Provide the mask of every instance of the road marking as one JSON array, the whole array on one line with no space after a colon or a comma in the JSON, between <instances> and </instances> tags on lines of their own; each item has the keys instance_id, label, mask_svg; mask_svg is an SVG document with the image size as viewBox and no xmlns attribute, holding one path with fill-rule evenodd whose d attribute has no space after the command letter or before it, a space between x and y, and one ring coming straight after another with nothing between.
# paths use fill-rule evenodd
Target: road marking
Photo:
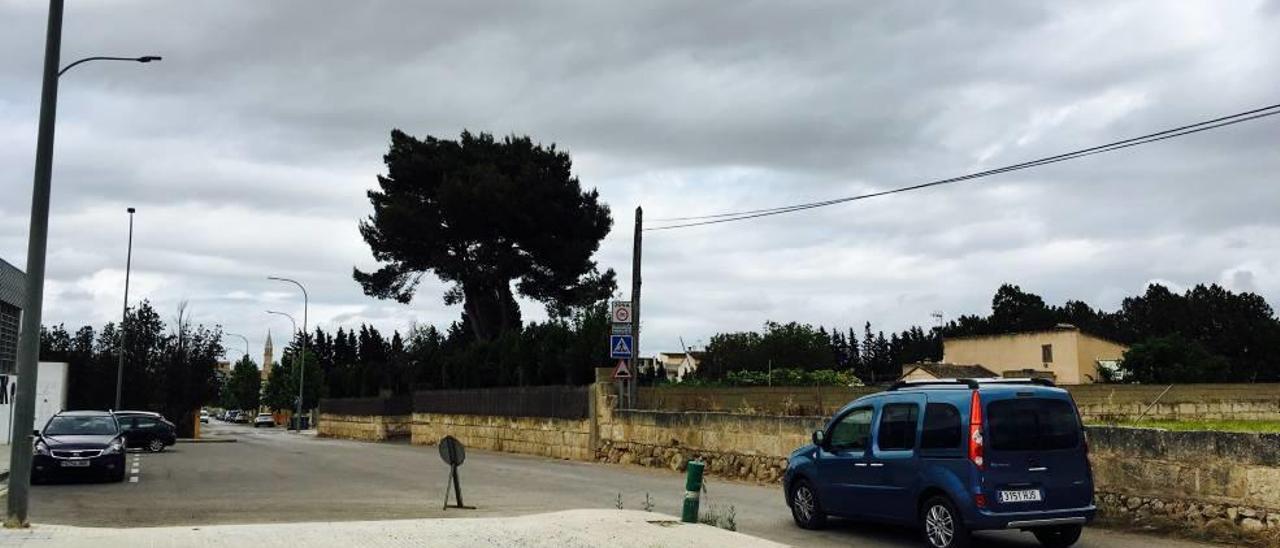
<instances>
[{"instance_id":1,"label":"road marking","mask_svg":"<svg viewBox=\"0 0 1280 548\"><path fill-rule=\"evenodd\" d=\"M129 480L131 484L132 483L138 483L139 479L139 477L135 475L136 476L131 476Z\"/></svg>"}]
</instances>

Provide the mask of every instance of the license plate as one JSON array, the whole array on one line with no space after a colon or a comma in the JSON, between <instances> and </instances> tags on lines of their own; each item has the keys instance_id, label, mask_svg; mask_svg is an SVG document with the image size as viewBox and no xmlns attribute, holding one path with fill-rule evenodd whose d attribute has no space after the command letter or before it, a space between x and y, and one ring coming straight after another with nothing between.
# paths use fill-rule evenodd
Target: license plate
<instances>
[{"instance_id":1,"label":"license plate","mask_svg":"<svg viewBox=\"0 0 1280 548\"><path fill-rule=\"evenodd\" d=\"M87 460L64 460L59 464L63 467L89 467L91 463Z\"/></svg>"},{"instance_id":2,"label":"license plate","mask_svg":"<svg viewBox=\"0 0 1280 548\"><path fill-rule=\"evenodd\" d=\"M1004 503L1037 502L1042 500L1040 490L1016 490L1014 491L999 491L999 502Z\"/></svg>"}]
</instances>

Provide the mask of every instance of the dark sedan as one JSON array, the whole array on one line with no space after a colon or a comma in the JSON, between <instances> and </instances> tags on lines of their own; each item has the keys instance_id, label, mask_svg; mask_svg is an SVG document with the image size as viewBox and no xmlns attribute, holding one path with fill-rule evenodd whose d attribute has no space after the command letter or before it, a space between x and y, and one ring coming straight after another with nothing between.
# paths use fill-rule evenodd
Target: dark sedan
<instances>
[{"instance_id":1,"label":"dark sedan","mask_svg":"<svg viewBox=\"0 0 1280 548\"><path fill-rule=\"evenodd\" d=\"M115 414L124 433L127 447L132 448L142 448L152 452L160 452L176 443L176 426L157 413L145 411L116 411Z\"/></svg>"},{"instance_id":2,"label":"dark sedan","mask_svg":"<svg viewBox=\"0 0 1280 548\"><path fill-rule=\"evenodd\" d=\"M104 477L113 481L123 481L125 474L125 445L122 431L114 415L105 411L65 411L55 415L48 421L43 429L34 432L33 480L40 481L62 476L91 476Z\"/></svg>"}]
</instances>

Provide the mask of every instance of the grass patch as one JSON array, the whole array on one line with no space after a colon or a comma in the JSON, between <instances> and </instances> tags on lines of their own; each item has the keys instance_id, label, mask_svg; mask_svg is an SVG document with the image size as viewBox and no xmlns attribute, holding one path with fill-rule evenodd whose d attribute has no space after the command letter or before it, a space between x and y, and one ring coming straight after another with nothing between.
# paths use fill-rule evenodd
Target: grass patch
<instances>
[{"instance_id":1,"label":"grass patch","mask_svg":"<svg viewBox=\"0 0 1280 548\"><path fill-rule=\"evenodd\" d=\"M1213 431L1255 433L1280 433L1280 421L1213 420L1143 420L1141 421L1096 422L1089 422L1090 425L1107 426L1119 426L1166 429L1176 431Z\"/></svg>"}]
</instances>

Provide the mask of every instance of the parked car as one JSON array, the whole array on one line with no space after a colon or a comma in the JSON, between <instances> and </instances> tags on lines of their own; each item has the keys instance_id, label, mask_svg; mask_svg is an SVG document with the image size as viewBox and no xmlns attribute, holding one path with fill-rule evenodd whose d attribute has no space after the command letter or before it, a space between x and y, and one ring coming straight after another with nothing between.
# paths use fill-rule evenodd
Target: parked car
<instances>
[{"instance_id":1,"label":"parked car","mask_svg":"<svg viewBox=\"0 0 1280 548\"><path fill-rule=\"evenodd\" d=\"M210 421L210 413L203 409L200 413L199 419L201 423L208 424Z\"/></svg>"},{"instance_id":2,"label":"parked car","mask_svg":"<svg viewBox=\"0 0 1280 548\"><path fill-rule=\"evenodd\" d=\"M115 414L124 433L127 447L132 448L143 448L154 453L162 452L165 448L176 444L176 426L157 413L144 411L116 411Z\"/></svg>"},{"instance_id":3,"label":"parked car","mask_svg":"<svg viewBox=\"0 0 1280 548\"><path fill-rule=\"evenodd\" d=\"M223 420L232 423L237 422L237 416L241 412L234 410L230 410L226 412Z\"/></svg>"},{"instance_id":4,"label":"parked car","mask_svg":"<svg viewBox=\"0 0 1280 548\"><path fill-rule=\"evenodd\" d=\"M277 426L274 417L271 413L259 413L255 418L253 424L255 428L262 426L272 427Z\"/></svg>"},{"instance_id":5,"label":"parked car","mask_svg":"<svg viewBox=\"0 0 1280 548\"><path fill-rule=\"evenodd\" d=\"M89 475L104 477L112 481L122 481L125 476L125 442L122 431L115 416L108 411L63 411L52 416L42 429L34 431L32 480L43 481L56 476Z\"/></svg>"},{"instance_id":6,"label":"parked car","mask_svg":"<svg viewBox=\"0 0 1280 548\"><path fill-rule=\"evenodd\" d=\"M242 424L247 424L251 422L251 418L255 415L250 411L238 411L234 422Z\"/></svg>"},{"instance_id":7,"label":"parked car","mask_svg":"<svg viewBox=\"0 0 1280 548\"><path fill-rule=\"evenodd\" d=\"M822 429L812 433L812 443L792 452L784 478L784 494L797 526L810 529L821 528L829 516L914 525L933 548L968 547L972 530L1006 529L1030 530L1044 546L1065 547L1076 543L1084 526L1095 518L1093 482L1082 425L1077 408L1068 393L1044 379L961 379L896 383L887 391L862 397L842 408Z\"/></svg>"}]
</instances>

